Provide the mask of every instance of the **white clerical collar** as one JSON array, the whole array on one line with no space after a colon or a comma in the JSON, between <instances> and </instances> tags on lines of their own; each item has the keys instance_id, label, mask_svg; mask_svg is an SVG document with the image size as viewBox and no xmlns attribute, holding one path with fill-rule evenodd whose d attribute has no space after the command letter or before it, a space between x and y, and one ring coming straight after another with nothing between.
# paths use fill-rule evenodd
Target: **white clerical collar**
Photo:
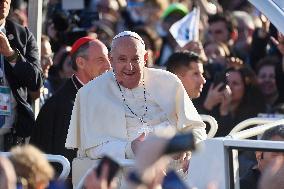
<instances>
[{"instance_id":1,"label":"white clerical collar","mask_svg":"<svg viewBox=\"0 0 284 189\"><path fill-rule=\"evenodd\" d=\"M79 83L83 86L84 84L75 74L74 75Z\"/></svg>"}]
</instances>

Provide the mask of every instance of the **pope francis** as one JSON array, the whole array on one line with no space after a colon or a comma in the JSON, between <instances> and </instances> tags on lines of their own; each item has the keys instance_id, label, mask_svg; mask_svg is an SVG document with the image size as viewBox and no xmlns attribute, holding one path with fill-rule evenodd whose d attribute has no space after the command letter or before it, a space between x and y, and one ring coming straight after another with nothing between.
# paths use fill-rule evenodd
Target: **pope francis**
<instances>
[{"instance_id":1,"label":"pope francis","mask_svg":"<svg viewBox=\"0 0 284 189\"><path fill-rule=\"evenodd\" d=\"M181 82L175 75L163 70L146 68L147 53L144 42L138 34L130 31L124 31L115 36L113 40L110 55L110 60L112 69L91 81L78 91L73 109L67 137L65 144L66 148L77 148L81 157L99 158L106 154L116 158L127 159L133 159L137 148L147 134L152 133L157 134L165 129L170 128L179 131L192 130L195 137L196 142L206 139L206 135L205 126L187 94Z\"/></svg>"}]
</instances>

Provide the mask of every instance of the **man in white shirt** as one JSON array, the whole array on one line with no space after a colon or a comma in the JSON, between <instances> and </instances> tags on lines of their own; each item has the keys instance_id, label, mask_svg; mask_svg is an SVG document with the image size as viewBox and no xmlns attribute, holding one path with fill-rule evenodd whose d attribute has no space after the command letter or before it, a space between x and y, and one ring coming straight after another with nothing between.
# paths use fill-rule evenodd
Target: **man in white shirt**
<instances>
[{"instance_id":1,"label":"man in white shirt","mask_svg":"<svg viewBox=\"0 0 284 189\"><path fill-rule=\"evenodd\" d=\"M148 56L144 42L138 34L130 31L124 31L115 36L113 40L110 56L110 61L113 69L103 74L87 84L79 90L75 101L65 146L67 148L79 148L79 156L87 156L91 158L101 158L103 154L107 154L117 159L131 159L135 158L135 153L140 144L148 133L153 133L158 134L167 129L179 131L183 131L192 130L197 142L206 139L205 126L187 94L181 82L175 75L163 70L154 69L144 67Z\"/></svg>"}]
</instances>

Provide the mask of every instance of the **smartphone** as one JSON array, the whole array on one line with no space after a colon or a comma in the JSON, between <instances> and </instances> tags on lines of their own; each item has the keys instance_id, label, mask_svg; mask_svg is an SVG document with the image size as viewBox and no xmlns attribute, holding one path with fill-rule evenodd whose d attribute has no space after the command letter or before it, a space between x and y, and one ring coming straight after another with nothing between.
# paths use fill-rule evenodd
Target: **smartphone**
<instances>
[{"instance_id":1,"label":"smartphone","mask_svg":"<svg viewBox=\"0 0 284 189\"><path fill-rule=\"evenodd\" d=\"M221 82L222 84L222 85L219 89L219 91L223 91L225 88L227 84L227 80L226 75L224 72L219 72L221 73L216 73L214 77L213 84L214 89L217 85L218 86Z\"/></svg>"},{"instance_id":2,"label":"smartphone","mask_svg":"<svg viewBox=\"0 0 284 189\"><path fill-rule=\"evenodd\" d=\"M108 184L109 185L113 179L115 175L116 175L120 168L120 165L115 161L109 157L108 156L104 156L101 160L97 168L96 167L96 171L97 177L100 177L102 173L103 165L105 165L105 164L109 166L109 171L107 180Z\"/></svg>"},{"instance_id":3,"label":"smartphone","mask_svg":"<svg viewBox=\"0 0 284 189\"><path fill-rule=\"evenodd\" d=\"M163 189L188 189L190 188L186 186L186 185L179 177L176 173L176 172L172 170L173 171L168 172L163 181L162 186Z\"/></svg>"},{"instance_id":4,"label":"smartphone","mask_svg":"<svg viewBox=\"0 0 284 189\"><path fill-rule=\"evenodd\" d=\"M169 140L168 144L167 144L165 149L164 154L169 154L183 152L187 151L191 151L195 150L195 146L194 137L192 133L190 132L188 133L184 133L175 135L172 139Z\"/></svg>"}]
</instances>

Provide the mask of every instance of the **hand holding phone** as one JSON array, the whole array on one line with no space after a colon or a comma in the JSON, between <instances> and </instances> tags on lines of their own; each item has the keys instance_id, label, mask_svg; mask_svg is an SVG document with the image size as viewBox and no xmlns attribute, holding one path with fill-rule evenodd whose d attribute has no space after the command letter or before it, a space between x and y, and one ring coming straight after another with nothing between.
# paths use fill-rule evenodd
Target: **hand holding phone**
<instances>
[{"instance_id":1,"label":"hand holding phone","mask_svg":"<svg viewBox=\"0 0 284 189\"><path fill-rule=\"evenodd\" d=\"M99 179L102 175L103 170L104 166L108 166L108 172L107 176L108 174L107 181L108 185L110 185L111 182L119 170L120 169L120 165L115 161L110 158L111 157L105 156L101 159L101 160L98 166L95 171L96 171L96 174Z\"/></svg>"},{"instance_id":2,"label":"hand holding phone","mask_svg":"<svg viewBox=\"0 0 284 189\"><path fill-rule=\"evenodd\" d=\"M184 133L175 135L172 139L171 138L166 146L164 153L165 154L179 153L182 152L191 151L195 150L195 146L194 137L192 133L190 132L188 133Z\"/></svg>"},{"instance_id":3,"label":"hand holding phone","mask_svg":"<svg viewBox=\"0 0 284 189\"><path fill-rule=\"evenodd\" d=\"M218 91L223 91L225 88L227 84L226 74L222 72L223 73L216 73L214 77L213 84L214 89L216 87L218 87L218 85L223 84L219 87Z\"/></svg>"}]
</instances>

